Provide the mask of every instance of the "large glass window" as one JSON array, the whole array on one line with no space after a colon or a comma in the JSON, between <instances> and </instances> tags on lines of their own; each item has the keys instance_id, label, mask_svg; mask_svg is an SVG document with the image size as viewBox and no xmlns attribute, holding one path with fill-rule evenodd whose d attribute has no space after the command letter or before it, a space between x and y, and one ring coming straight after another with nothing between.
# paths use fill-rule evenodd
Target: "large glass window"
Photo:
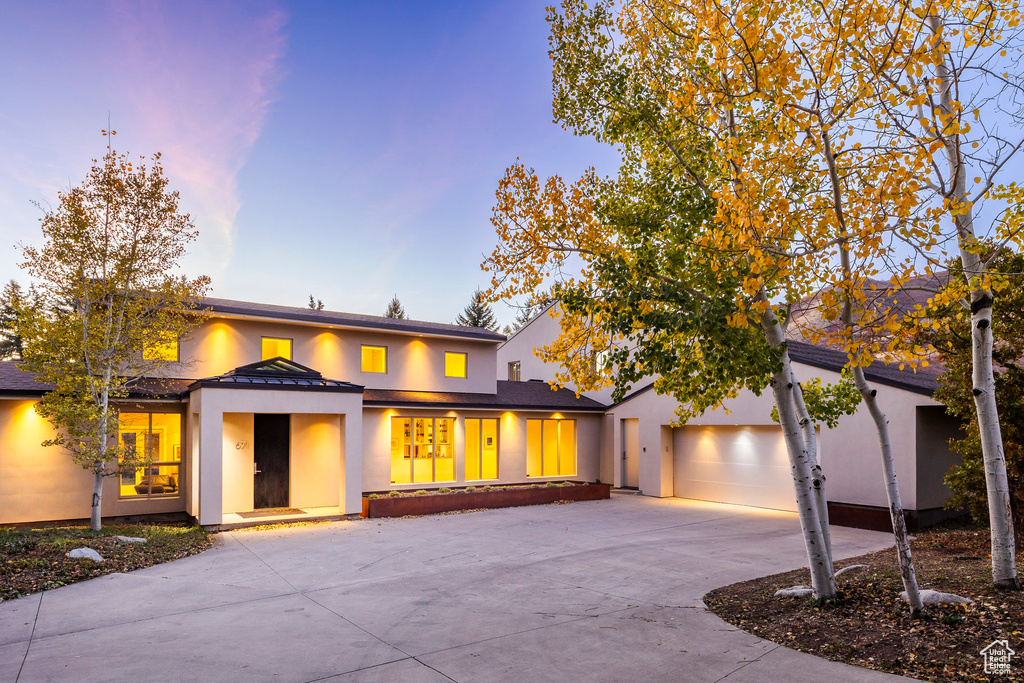
<instances>
[{"instance_id":1,"label":"large glass window","mask_svg":"<svg viewBox=\"0 0 1024 683\"><path fill-rule=\"evenodd\" d=\"M387 347L367 346L361 346L361 368L362 372L387 373Z\"/></svg>"},{"instance_id":2,"label":"large glass window","mask_svg":"<svg viewBox=\"0 0 1024 683\"><path fill-rule=\"evenodd\" d=\"M572 476L576 474L576 433L574 420L556 419L527 419L527 476Z\"/></svg>"},{"instance_id":3,"label":"large glass window","mask_svg":"<svg viewBox=\"0 0 1024 683\"><path fill-rule=\"evenodd\" d=\"M391 484L442 482L455 481L454 418L408 418L396 417L391 419Z\"/></svg>"},{"instance_id":4,"label":"large glass window","mask_svg":"<svg viewBox=\"0 0 1024 683\"><path fill-rule=\"evenodd\" d=\"M467 375L467 354L454 352L445 352L445 377L465 378Z\"/></svg>"},{"instance_id":5,"label":"large glass window","mask_svg":"<svg viewBox=\"0 0 1024 683\"><path fill-rule=\"evenodd\" d=\"M178 495L180 487L182 437L182 415L178 413L139 413L121 412L119 416L119 444L122 449L119 493L121 497L144 497Z\"/></svg>"},{"instance_id":6,"label":"large glass window","mask_svg":"<svg viewBox=\"0 0 1024 683\"><path fill-rule=\"evenodd\" d=\"M465 424L465 477L466 481L493 479L498 479L498 419L466 419Z\"/></svg>"},{"instance_id":7,"label":"large glass window","mask_svg":"<svg viewBox=\"0 0 1024 683\"><path fill-rule=\"evenodd\" d=\"M279 357L283 358L287 360L292 360L292 340L287 338L281 338L263 337L261 347L261 360L267 360Z\"/></svg>"}]
</instances>

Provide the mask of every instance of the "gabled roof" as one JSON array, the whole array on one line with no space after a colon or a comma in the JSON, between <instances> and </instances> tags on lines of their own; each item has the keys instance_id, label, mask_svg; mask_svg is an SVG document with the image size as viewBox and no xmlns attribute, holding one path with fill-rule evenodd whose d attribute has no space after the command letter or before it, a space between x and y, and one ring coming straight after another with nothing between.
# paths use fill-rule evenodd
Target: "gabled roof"
<instances>
[{"instance_id":1,"label":"gabled roof","mask_svg":"<svg viewBox=\"0 0 1024 683\"><path fill-rule=\"evenodd\" d=\"M197 306L217 315L270 319L334 327L388 331L402 334L434 336L493 342L505 342L505 336L487 329L423 321L418 321L296 307L274 305L215 298L200 299Z\"/></svg>"},{"instance_id":2,"label":"gabled roof","mask_svg":"<svg viewBox=\"0 0 1024 683\"><path fill-rule=\"evenodd\" d=\"M876 361L864 369L866 379L870 382L900 389L925 396L931 396L938 387L937 378L939 374L926 368L915 371L909 368L900 370L898 366ZM827 370L839 372L846 366L847 358L845 353L831 349L789 339L787 345L791 360L796 363ZM653 389L654 382L652 381L642 387L629 393L611 406L613 408Z\"/></svg>"},{"instance_id":3,"label":"gabled roof","mask_svg":"<svg viewBox=\"0 0 1024 683\"><path fill-rule=\"evenodd\" d=\"M326 391L348 393L362 393L363 387L343 381L326 379L317 371L282 357L276 357L239 367L225 374L196 380L187 387L189 391L204 387L237 388L256 388L285 390Z\"/></svg>"},{"instance_id":4,"label":"gabled roof","mask_svg":"<svg viewBox=\"0 0 1024 683\"><path fill-rule=\"evenodd\" d=\"M510 335L500 344L499 348L510 342L518 335L532 325L535 321L539 320L542 316L547 314L555 305L559 303L558 300L552 300L539 311L535 314L524 324Z\"/></svg>"},{"instance_id":5,"label":"gabled roof","mask_svg":"<svg viewBox=\"0 0 1024 683\"><path fill-rule=\"evenodd\" d=\"M366 389L363 394L363 406L428 407L432 408L465 409L471 408L490 409L527 409L578 412L603 412L606 406L590 398L576 395L573 391L563 388L554 390L545 382L536 381L516 382L498 380L496 394L457 392L427 392Z\"/></svg>"},{"instance_id":6,"label":"gabled roof","mask_svg":"<svg viewBox=\"0 0 1024 683\"><path fill-rule=\"evenodd\" d=\"M938 373L927 368L915 370L908 368L900 370L898 365L887 364L880 361L876 361L864 369L865 377L871 382L884 385L931 397L938 387L937 379ZM799 341L789 340L787 345L792 361L810 366L838 372L844 368L847 362L847 353Z\"/></svg>"}]
</instances>

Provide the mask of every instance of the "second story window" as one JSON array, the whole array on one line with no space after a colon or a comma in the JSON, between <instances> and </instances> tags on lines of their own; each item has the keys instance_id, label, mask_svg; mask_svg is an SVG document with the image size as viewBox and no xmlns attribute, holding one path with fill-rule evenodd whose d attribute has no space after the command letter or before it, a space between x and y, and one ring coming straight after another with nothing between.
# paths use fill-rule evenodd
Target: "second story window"
<instances>
[{"instance_id":1,"label":"second story window","mask_svg":"<svg viewBox=\"0 0 1024 683\"><path fill-rule=\"evenodd\" d=\"M513 361L508 363L508 381L514 381L516 382L521 381L521 366L520 361Z\"/></svg>"},{"instance_id":2,"label":"second story window","mask_svg":"<svg viewBox=\"0 0 1024 683\"><path fill-rule=\"evenodd\" d=\"M179 360L179 343L176 339L170 338L165 339L167 340L159 341L151 345L147 345L143 351L143 360L173 362Z\"/></svg>"},{"instance_id":3,"label":"second story window","mask_svg":"<svg viewBox=\"0 0 1024 683\"><path fill-rule=\"evenodd\" d=\"M365 345L361 347L361 372L387 373L387 348L382 346L367 346Z\"/></svg>"},{"instance_id":4,"label":"second story window","mask_svg":"<svg viewBox=\"0 0 1024 683\"><path fill-rule=\"evenodd\" d=\"M463 353L445 352L445 377L463 378L467 377L467 354Z\"/></svg>"},{"instance_id":5,"label":"second story window","mask_svg":"<svg viewBox=\"0 0 1024 683\"><path fill-rule=\"evenodd\" d=\"M292 361L292 340L285 338L262 337L261 361L279 357Z\"/></svg>"}]
</instances>

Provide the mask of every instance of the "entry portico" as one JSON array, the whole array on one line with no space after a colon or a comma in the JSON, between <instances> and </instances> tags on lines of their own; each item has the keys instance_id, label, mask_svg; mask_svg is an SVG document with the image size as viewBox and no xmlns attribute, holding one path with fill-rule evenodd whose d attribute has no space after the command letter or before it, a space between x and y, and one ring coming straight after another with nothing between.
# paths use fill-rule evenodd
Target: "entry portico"
<instances>
[{"instance_id":1,"label":"entry portico","mask_svg":"<svg viewBox=\"0 0 1024 683\"><path fill-rule=\"evenodd\" d=\"M186 511L205 525L220 525L225 514L254 510L255 451L257 438L254 428L256 415L288 415L286 481L288 495L284 507L337 507L343 515L361 511L361 478L362 386L324 378L317 372L281 357L235 369L231 373L197 381L189 388L190 440L197 455L187 486Z\"/></svg>"}]
</instances>

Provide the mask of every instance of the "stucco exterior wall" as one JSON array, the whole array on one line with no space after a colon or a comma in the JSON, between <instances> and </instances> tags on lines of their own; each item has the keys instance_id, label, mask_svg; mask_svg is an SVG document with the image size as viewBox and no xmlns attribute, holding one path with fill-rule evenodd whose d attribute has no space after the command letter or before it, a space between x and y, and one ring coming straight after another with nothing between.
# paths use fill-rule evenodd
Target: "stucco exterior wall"
<instances>
[{"instance_id":1,"label":"stucco exterior wall","mask_svg":"<svg viewBox=\"0 0 1024 683\"><path fill-rule=\"evenodd\" d=\"M534 354L534 349L546 346L558 337L560 329L556 305L538 316L504 343L497 350L497 379L508 379L508 362L520 361L520 376L522 381L534 380L553 381L558 370L557 364L546 363ZM582 394L607 405L611 403L612 387L607 387L596 391L586 392ZM575 386L567 383L566 387L575 390Z\"/></svg>"},{"instance_id":2,"label":"stucco exterior wall","mask_svg":"<svg viewBox=\"0 0 1024 683\"><path fill-rule=\"evenodd\" d=\"M192 378L212 377L260 360L262 337L288 338L292 340L292 360L322 373L324 377L354 383L368 388L425 391L490 393L496 392L495 361L497 344L493 342L451 339L382 332L326 328L307 325L213 317L180 344L180 362L169 364L165 371L166 376ZM387 346L387 373L361 372L361 345ZM467 378L444 377L444 352L467 353Z\"/></svg>"},{"instance_id":3,"label":"stucco exterior wall","mask_svg":"<svg viewBox=\"0 0 1024 683\"><path fill-rule=\"evenodd\" d=\"M54 435L49 423L34 411L35 400L0 400L0 523L11 523L88 518L90 514L92 475L77 465L58 447L44 448L40 442Z\"/></svg>"},{"instance_id":4,"label":"stucco exterior wall","mask_svg":"<svg viewBox=\"0 0 1024 683\"><path fill-rule=\"evenodd\" d=\"M941 406L918 406L916 410L917 430L918 439L916 444L918 465L917 480L918 509L931 509L943 507L951 492L944 482L944 478L953 466L961 462L961 457L949 449L949 440L963 438L964 434L959 425L945 413L945 408Z\"/></svg>"},{"instance_id":5,"label":"stucco exterior wall","mask_svg":"<svg viewBox=\"0 0 1024 683\"><path fill-rule=\"evenodd\" d=\"M523 411L515 412L476 411L437 411L401 408L392 409L376 408L365 408L363 412L363 491L411 490L455 486L521 483L529 481L561 481L567 479L594 481L600 477L600 439L603 420L601 415L582 413L560 413ZM455 481L396 485L391 485L391 417L455 417ZM575 476L561 475L553 477L528 477L526 457L526 420L557 417L576 420L577 468ZM467 482L465 478L465 431L464 420L472 418L499 419L498 445L499 449L498 478L493 480L473 481Z\"/></svg>"},{"instance_id":6,"label":"stucco exterior wall","mask_svg":"<svg viewBox=\"0 0 1024 683\"><path fill-rule=\"evenodd\" d=\"M223 413L222 452L223 456L222 493L222 511L226 513L252 510L254 498L254 413Z\"/></svg>"},{"instance_id":7,"label":"stucco exterior wall","mask_svg":"<svg viewBox=\"0 0 1024 683\"><path fill-rule=\"evenodd\" d=\"M291 414L290 473L290 491L291 505L295 507L322 507L338 505L340 498L343 443L342 417L338 415Z\"/></svg>"}]
</instances>

